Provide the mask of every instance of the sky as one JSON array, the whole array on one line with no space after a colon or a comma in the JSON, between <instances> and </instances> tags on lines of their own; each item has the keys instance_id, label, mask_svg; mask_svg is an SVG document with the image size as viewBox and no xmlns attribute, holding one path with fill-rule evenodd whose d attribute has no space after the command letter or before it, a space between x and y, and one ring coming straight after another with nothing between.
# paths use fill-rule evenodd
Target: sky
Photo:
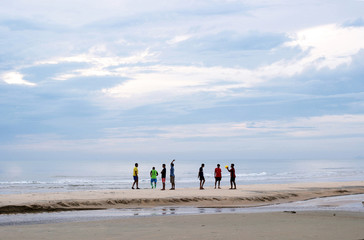
<instances>
[{"instance_id":1,"label":"sky","mask_svg":"<svg viewBox=\"0 0 364 240\"><path fill-rule=\"evenodd\" d=\"M13 0L0 2L0 166L4 169L17 161L37 164L86 161L90 162L115 161L153 161L157 159L205 160L214 159L294 159L364 160L364 0L228 0L170 1L114 0L61 0Z\"/></svg>"}]
</instances>

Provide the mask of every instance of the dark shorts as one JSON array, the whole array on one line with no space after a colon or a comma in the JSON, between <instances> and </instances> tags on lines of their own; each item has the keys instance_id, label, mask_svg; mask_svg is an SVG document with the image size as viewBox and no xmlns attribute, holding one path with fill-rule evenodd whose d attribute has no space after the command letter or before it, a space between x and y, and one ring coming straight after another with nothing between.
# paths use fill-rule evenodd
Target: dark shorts
<instances>
[{"instance_id":1,"label":"dark shorts","mask_svg":"<svg viewBox=\"0 0 364 240\"><path fill-rule=\"evenodd\" d=\"M170 183L174 184L175 182L175 176L170 176Z\"/></svg>"},{"instance_id":2,"label":"dark shorts","mask_svg":"<svg viewBox=\"0 0 364 240\"><path fill-rule=\"evenodd\" d=\"M217 181L221 181L221 177L215 177L216 182Z\"/></svg>"},{"instance_id":3,"label":"dark shorts","mask_svg":"<svg viewBox=\"0 0 364 240\"><path fill-rule=\"evenodd\" d=\"M157 179L152 178L151 181L152 184L154 182L157 183Z\"/></svg>"},{"instance_id":4,"label":"dark shorts","mask_svg":"<svg viewBox=\"0 0 364 240\"><path fill-rule=\"evenodd\" d=\"M199 176L200 180L201 181L205 180L204 176L202 175Z\"/></svg>"},{"instance_id":5,"label":"dark shorts","mask_svg":"<svg viewBox=\"0 0 364 240\"><path fill-rule=\"evenodd\" d=\"M133 176L134 180L134 181L138 181L138 176Z\"/></svg>"},{"instance_id":6,"label":"dark shorts","mask_svg":"<svg viewBox=\"0 0 364 240\"><path fill-rule=\"evenodd\" d=\"M231 177L230 180L230 181L234 182L235 181L235 177Z\"/></svg>"}]
</instances>

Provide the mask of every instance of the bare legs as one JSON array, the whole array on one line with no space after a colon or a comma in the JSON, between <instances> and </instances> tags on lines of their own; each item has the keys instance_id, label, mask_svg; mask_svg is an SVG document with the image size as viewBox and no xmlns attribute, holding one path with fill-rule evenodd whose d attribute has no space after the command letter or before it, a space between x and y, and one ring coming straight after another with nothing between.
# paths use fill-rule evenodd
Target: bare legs
<instances>
[{"instance_id":1,"label":"bare legs","mask_svg":"<svg viewBox=\"0 0 364 240\"><path fill-rule=\"evenodd\" d=\"M236 189L235 177L234 179L230 179L231 188L229 189ZM233 186L234 186L234 187L233 188Z\"/></svg>"},{"instance_id":2,"label":"bare legs","mask_svg":"<svg viewBox=\"0 0 364 240\"><path fill-rule=\"evenodd\" d=\"M133 190L135 185L136 185L136 189L139 189L138 184L138 179L137 177L134 181L133 186L132 184L132 188Z\"/></svg>"},{"instance_id":3,"label":"bare legs","mask_svg":"<svg viewBox=\"0 0 364 240\"><path fill-rule=\"evenodd\" d=\"M218 185L218 189L222 189L220 187L220 181L222 180L217 180L215 177L215 190L217 185Z\"/></svg>"},{"instance_id":4,"label":"bare legs","mask_svg":"<svg viewBox=\"0 0 364 240\"><path fill-rule=\"evenodd\" d=\"M201 179L200 182L200 190L201 190L205 189L203 188L205 181L205 179Z\"/></svg>"}]
</instances>

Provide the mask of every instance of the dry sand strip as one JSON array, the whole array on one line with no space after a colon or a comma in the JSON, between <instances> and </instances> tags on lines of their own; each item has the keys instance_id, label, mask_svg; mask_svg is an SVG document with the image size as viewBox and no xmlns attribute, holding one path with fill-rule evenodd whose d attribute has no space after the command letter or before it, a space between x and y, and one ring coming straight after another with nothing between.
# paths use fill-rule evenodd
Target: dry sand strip
<instances>
[{"instance_id":1,"label":"dry sand strip","mask_svg":"<svg viewBox=\"0 0 364 240\"><path fill-rule=\"evenodd\" d=\"M364 239L364 214L341 212L299 212L295 214L282 213L260 213L238 214L217 214L207 215L173 216L143 217L106 221L28 225L0 227L0 235L2 240L21 240L25 239L30 240L50 239L57 240L65 239L74 240L81 240L85 239L89 240L134 239L146 239L151 240L170 239L196 239L203 240L224 239L235 240L233 239L276 240L290 240L295 239L304 240L308 239L321 240L360 240Z\"/></svg>"},{"instance_id":2,"label":"dry sand strip","mask_svg":"<svg viewBox=\"0 0 364 240\"><path fill-rule=\"evenodd\" d=\"M237 190L207 188L203 191L196 189L188 188L171 191L161 191L156 189L126 190L107 190L75 192L23 194L18 194L0 195L0 214L45 212L77 210L107 209L112 208L152 207L157 206L171 206L175 205L182 206L213 207L242 207L257 206L311 199L321 197L335 196L364 193L364 181L357 181L355 182L307 183L246 185L239 186Z\"/></svg>"}]
</instances>

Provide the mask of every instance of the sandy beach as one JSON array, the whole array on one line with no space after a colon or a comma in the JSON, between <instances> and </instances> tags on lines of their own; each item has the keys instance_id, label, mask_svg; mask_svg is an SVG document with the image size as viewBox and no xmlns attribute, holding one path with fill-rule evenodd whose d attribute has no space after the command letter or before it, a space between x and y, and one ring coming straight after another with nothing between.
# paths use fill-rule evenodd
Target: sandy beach
<instances>
[{"instance_id":1,"label":"sandy beach","mask_svg":"<svg viewBox=\"0 0 364 240\"><path fill-rule=\"evenodd\" d=\"M214 189L211 187L201 190L194 188L188 188L162 191L158 189L122 190L107 190L72 192L50 193L12 194L5 194L0 196L0 214L19 213L50 212L55 211L80 210L140 207L169 206L177 205L181 206L213 207L240 207L259 206L280 203L284 203L321 197L335 196L364 193L364 181L357 181L355 182L308 183L276 184L242 185L236 190L231 190L226 187L222 189Z\"/></svg>"},{"instance_id":2,"label":"sandy beach","mask_svg":"<svg viewBox=\"0 0 364 240\"><path fill-rule=\"evenodd\" d=\"M112 220L101 220L81 222L73 222L17 225L0 227L0 233L1 239L11 239L15 240L26 239L86 239L90 240L103 239L193 239L261 239L279 240L292 239L325 239L335 240L352 239L357 240L364 239L364 212L322 211L312 211L282 212L245 213L182 215L131 217ZM125 208L144 208L162 206L226 207L244 207L268 205L278 203L286 203L323 197L348 195L364 193L364 182L355 182L275 184L240 186L236 190L207 188L203 190L186 188L173 191L161 191L157 189L125 190L112 190L54 193L0 195L0 209L2 214L28 213L94 209Z\"/></svg>"},{"instance_id":3,"label":"sandy beach","mask_svg":"<svg viewBox=\"0 0 364 240\"><path fill-rule=\"evenodd\" d=\"M12 226L0 227L0 238L6 240L10 239L15 240L27 239L31 240L48 239L66 239L73 240L86 239L90 240L107 239L148 239L152 240L163 239L200 239L204 240L217 239L249 239L290 240L294 239L337 240L351 239L354 240L364 239L364 214L360 214L343 212L336 213L330 212L299 212L295 214L289 213L270 213L236 214L197 215L183 216L165 216L134 218L106 221L68 223L48 224L40 224L20 226Z\"/></svg>"}]
</instances>

